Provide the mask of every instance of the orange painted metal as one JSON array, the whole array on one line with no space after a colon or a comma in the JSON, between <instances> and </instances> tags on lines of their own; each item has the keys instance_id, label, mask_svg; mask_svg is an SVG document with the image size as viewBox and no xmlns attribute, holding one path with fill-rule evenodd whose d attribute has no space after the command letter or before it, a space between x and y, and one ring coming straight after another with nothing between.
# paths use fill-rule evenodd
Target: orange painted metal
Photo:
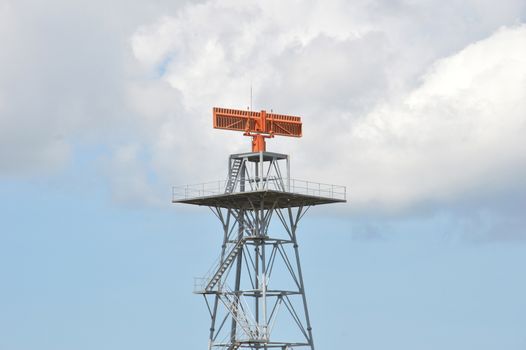
<instances>
[{"instance_id":1,"label":"orange painted metal","mask_svg":"<svg viewBox=\"0 0 526 350\"><path fill-rule=\"evenodd\" d=\"M265 138L271 138L277 135L283 136L302 137L302 126L301 117L271 113L267 113L264 109L260 112L245 110L230 109L213 107L213 124L214 128L238 131L243 131L245 136L252 136L252 152L260 152L266 150Z\"/></svg>"}]
</instances>

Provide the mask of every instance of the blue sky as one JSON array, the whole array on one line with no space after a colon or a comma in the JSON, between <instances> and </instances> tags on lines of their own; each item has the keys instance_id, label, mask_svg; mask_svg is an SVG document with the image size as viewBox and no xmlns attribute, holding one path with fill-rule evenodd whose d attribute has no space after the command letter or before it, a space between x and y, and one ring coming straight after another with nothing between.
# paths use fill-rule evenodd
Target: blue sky
<instances>
[{"instance_id":1,"label":"blue sky","mask_svg":"<svg viewBox=\"0 0 526 350\"><path fill-rule=\"evenodd\" d=\"M0 321L3 349L49 349L180 348L199 349L206 345L208 323L206 310L201 298L192 294L193 277L204 273L217 255L220 243L220 228L205 208L183 212L167 204L165 208L132 208L115 205L103 191L66 190L44 184L10 181L2 184L2 211L4 215L1 241L2 310ZM456 236L456 228L446 219L438 217L376 226L381 238L361 236L360 219L334 218L317 215L315 208L301 225L300 245L317 346L321 348L340 346L375 349L390 346L394 348L461 349L521 349L526 343L524 318L526 285L523 276L526 245L521 241L475 242Z\"/></svg>"},{"instance_id":2,"label":"blue sky","mask_svg":"<svg viewBox=\"0 0 526 350\"><path fill-rule=\"evenodd\" d=\"M369 1L182 1L53 1L48 2L0 0L0 346L0 350L165 349L201 349L207 347L208 317L203 299L192 294L193 278L204 274L219 254L221 229L209 209L171 205L171 185L224 179L228 154L248 150L249 142L240 135L212 129L211 107L246 108L252 83L255 108L303 116L304 138L269 141L269 150L292 154L292 175L299 178L348 186L349 203L311 209L300 226L300 246L316 348L405 349L526 349L526 221L524 214L526 203L526 45L526 6L523 1Z\"/></svg>"}]
</instances>

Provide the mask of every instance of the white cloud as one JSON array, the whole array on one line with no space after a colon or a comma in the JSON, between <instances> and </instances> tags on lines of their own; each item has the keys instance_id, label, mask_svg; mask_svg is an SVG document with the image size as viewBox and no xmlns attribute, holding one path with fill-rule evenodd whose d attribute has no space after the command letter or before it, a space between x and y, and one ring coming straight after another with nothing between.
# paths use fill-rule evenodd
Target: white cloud
<instances>
[{"instance_id":1,"label":"white cloud","mask_svg":"<svg viewBox=\"0 0 526 350\"><path fill-rule=\"evenodd\" d=\"M125 102L128 80L140 73L126 71L132 67L128 36L138 24L158 17L160 10L155 8L166 1L157 1L155 5L148 1L95 1L84 2L61 0L40 1L22 0L0 0L0 177L37 176L56 174L69 165L76 145L94 143L110 145L123 139L136 136L134 118ZM178 1L167 1L163 8L176 10Z\"/></svg>"},{"instance_id":2,"label":"white cloud","mask_svg":"<svg viewBox=\"0 0 526 350\"><path fill-rule=\"evenodd\" d=\"M294 154L295 175L317 180L339 182L351 186L353 208L394 210L407 209L425 203L451 203L471 193L495 194L521 185L525 153L520 138L524 123L525 100L525 26L495 28L496 23L506 18L513 22L517 14L499 10L493 19L486 4L459 3L436 14L443 19L462 7L465 11L477 6L471 18L485 19L479 27L468 20L464 25L472 30L457 33L456 37L443 37L411 18L389 19L389 8L377 14L370 13L372 2L353 4L335 1L322 5L305 6L299 2L286 3L278 11L274 3L243 2L243 6L235 7L236 2L209 1L203 4L188 6L175 17L165 17L154 24L140 28L131 40L136 58L148 69L159 72L161 81L167 82L181 95L185 119L162 123L156 156L158 169L168 170L165 154L180 155L186 170L171 168L173 174L191 173L190 167L198 174L219 173L223 163L212 157L211 163L199 168L199 162L189 163L190 153L199 159L210 159L209 150L247 149L247 143L242 143L240 135L226 135L210 129L210 106L217 105L244 108L248 103L248 85L254 82L256 106L304 115L305 138L299 141L271 140L271 150L285 149ZM392 11L398 13L405 9L414 14L440 6L430 1L427 8L414 5L400 5ZM186 138L173 138L181 127L189 131ZM484 34L488 36L474 43L470 40ZM510 8L520 9L520 3L510 2ZM405 32L413 42L400 40ZM426 37L437 38L436 42L425 42ZM360 17L379 21L357 21ZM454 51L463 40L465 47ZM205 148L198 140L207 139ZM429 52L436 58L431 62Z\"/></svg>"},{"instance_id":3,"label":"white cloud","mask_svg":"<svg viewBox=\"0 0 526 350\"><path fill-rule=\"evenodd\" d=\"M365 119L355 123L349 132L345 145L350 151L345 158L352 181L357 204L380 203L397 206L405 206L430 201L453 201L474 193L492 194L505 190L512 190L525 185L523 179L526 172L526 146L523 136L526 131L526 45L526 25L512 28L502 28L489 38L473 44L456 54L438 61L423 78L422 84L412 91L401 102L378 105Z\"/></svg>"}]
</instances>

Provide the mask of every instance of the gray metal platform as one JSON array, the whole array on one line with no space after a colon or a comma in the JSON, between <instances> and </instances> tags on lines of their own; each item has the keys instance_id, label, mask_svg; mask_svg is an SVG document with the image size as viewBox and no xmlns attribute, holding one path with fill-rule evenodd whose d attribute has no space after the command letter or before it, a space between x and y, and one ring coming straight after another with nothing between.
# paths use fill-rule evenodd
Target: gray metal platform
<instances>
[{"instance_id":1,"label":"gray metal platform","mask_svg":"<svg viewBox=\"0 0 526 350\"><path fill-rule=\"evenodd\" d=\"M181 199L174 199L172 203L180 203L223 208L238 209L260 209L262 205L264 209L309 206L334 203L345 203L345 199L334 198L296 193L273 190L263 190L261 191L239 192L189 198Z\"/></svg>"}]
</instances>

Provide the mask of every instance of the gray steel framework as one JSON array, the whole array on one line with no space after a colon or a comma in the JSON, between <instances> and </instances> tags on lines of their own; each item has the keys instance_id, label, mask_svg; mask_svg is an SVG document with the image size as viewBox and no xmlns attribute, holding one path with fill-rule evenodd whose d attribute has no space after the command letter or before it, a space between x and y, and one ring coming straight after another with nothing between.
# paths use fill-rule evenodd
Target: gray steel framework
<instances>
[{"instance_id":1,"label":"gray steel framework","mask_svg":"<svg viewBox=\"0 0 526 350\"><path fill-rule=\"evenodd\" d=\"M346 201L341 199L288 192L290 185L287 181L290 177L289 159L288 155L266 152L230 155L229 170L223 194L181 199L174 202L208 206L220 221L223 233L223 242L219 258L205 277L196 279L194 293L203 295L211 320L208 348L234 350L241 348L250 349L314 349L312 329L308 310L297 239L297 230L299 222L311 206Z\"/></svg>"}]
</instances>

